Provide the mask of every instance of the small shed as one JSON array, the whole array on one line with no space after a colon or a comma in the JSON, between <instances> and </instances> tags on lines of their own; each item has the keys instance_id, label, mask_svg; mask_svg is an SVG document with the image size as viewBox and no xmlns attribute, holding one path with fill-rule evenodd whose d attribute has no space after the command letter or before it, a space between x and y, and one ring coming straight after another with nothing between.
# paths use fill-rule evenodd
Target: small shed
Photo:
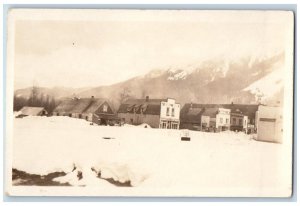
<instances>
[{"instance_id":1,"label":"small shed","mask_svg":"<svg viewBox=\"0 0 300 206\"><path fill-rule=\"evenodd\" d=\"M45 111L44 107L34 107L24 106L19 112L19 113L18 117L31 116L43 116L48 114L46 110Z\"/></svg>"},{"instance_id":2,"label":"small shed","mask_svg":"<svg viewBox=\"0 0 300 206\"><path fill-rule=\"evenodd\" d=\"M257 135L256 140L263 141L279 143L283 142L282 141L283 126L282 123L282 107L266 106L260 105L257 112Z\"/></svg>"}]
</instances>

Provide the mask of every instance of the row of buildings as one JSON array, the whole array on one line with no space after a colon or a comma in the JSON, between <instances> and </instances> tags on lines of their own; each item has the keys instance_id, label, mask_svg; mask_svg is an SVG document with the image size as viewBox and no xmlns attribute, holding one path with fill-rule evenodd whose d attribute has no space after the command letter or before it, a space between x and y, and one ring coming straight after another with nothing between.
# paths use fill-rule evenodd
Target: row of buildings
<instances>
[{"instance_id":1,"label":"row of buildings","mask_svg":"<svg viewBox=\"0 0 300 206\"><path fill-rule=\"evenodd\" d=\"M129 99L121 104L116 111L108 99L90 97L92 98L70 98L63 101L55 108L52 115L57 116L66 116L83 119L101 125L129 124L138 125L145 123L153 128L174 129L186 129L211 132L216 132L228 130L237 131L243 131L247 133L255 133L258 129L262 132L264 137L271 135L273 139L275 138L276 142L280 142L280 136L275 136L282 133L281 127L282 117L278 108L252 104L247 105L243 104L201 104L189 103L182 106L173 99L169 98L163 99L150 99L148 96L144 99ZM46 111L41 108L40 109L34 108L30 109L29 107L21 109L25 111L21 114L26 117L26 112L38 111L40 115L47 115Z\"/></svg>"}]
</instances>

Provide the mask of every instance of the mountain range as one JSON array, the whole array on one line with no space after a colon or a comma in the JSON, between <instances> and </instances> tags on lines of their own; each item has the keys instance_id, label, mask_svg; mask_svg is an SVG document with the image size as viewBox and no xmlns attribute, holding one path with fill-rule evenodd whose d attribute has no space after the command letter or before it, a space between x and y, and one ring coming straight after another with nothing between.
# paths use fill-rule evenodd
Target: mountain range
<instances>
[{"instance_id":1,"label":"mountain range","mask_svg":"<svg viewBox=\"0 0 300 206\"><path fill-rule=\"evenodd\" d=\"M135 77L122 82L106 86L79 88L53 87L53 88L38 87L39 93L50 95L58 99L75 96L80 97L88 97L92 96L97 97L108 98L118 107L121 93L126 92L128 96L136 98L144 98L148 96L151 98L165 98L167 97L174 98L181 104L192 102L199 103L243 103L245 104L256 103L260 101L266 101L275 102L282 101L283 95L283 86L284 58L284 53L279 53L271 56L256 58L252 57L248 57L231 60L220 58L192 63L188 65L181 65L164 68L155 69L144 75ZM31 88L17 89L14 95L26 97L30 96Z\"/></svg>"}]
</instances>

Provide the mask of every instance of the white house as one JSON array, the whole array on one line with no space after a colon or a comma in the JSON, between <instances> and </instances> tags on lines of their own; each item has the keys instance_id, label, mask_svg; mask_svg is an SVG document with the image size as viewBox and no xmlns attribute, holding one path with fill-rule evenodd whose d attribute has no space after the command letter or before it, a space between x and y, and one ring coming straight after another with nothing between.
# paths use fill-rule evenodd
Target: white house
<instances>
[{"instance_id":1,"label":"white house","mask_svg":"<svg viewBox=\"0 0 300 206\"><path fill-rule=\"evenodd\" d=\"M175 129L179 129L180 119L180 104L176 103L174 99L166 98L168 99L151 99L147 95L145 99L129 99L122 103L119 108L117 114L118 112L118 118L120 118L123 123L135 125L139 125L144 123L148 124L153 128Z\"/></svg>"},{"instance_id":2,"label":"white house","mask_svg":"<svg viewBox=\"0 0 300 206\"><path fill-rule=\"evenodd\" d=\"M220 108L219 107L218 112L216 116L216 129L217 127L220 131L229 130L230 126L230 109Z\"/></svg>"},{"instance_id":3,"label":"white house","mask_svg":"<svg viewBox=\"0 0 300 206\"><path fill-rule=\"evenodd\" d=\"M160 112L160 128L175 129L179 129L180 119L180 104L176 103L174 99L167 98L166 101L162 101L161 103Z\"/></svg>"},{"instance_id":4,"label":"white house","mask_svg":"<svg viewBox=\"0 0 300 206\"><path fill-rule=\"evenodd\" d=\"M273 142L280 143L282 142L283 125L282 122L282 108L280 107L270 106L266 106L260 105L257 112L256 117L257 115L257 135L255 139L261 141Z\"/></svg>"}]
</instances>

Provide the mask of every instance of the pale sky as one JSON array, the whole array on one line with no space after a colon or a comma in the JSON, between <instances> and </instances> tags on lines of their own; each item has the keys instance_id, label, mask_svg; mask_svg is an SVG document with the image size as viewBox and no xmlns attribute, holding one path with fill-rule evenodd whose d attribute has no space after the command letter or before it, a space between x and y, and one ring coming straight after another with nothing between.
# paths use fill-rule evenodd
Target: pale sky
<instances>
[{"instance_id":1,"label":"pale sky","mask_svg":"<svg viewBox=\"0 0 300 206\"><path fill-rule=\"evenodd\" d=\"M33 82L39 86L51 87L55 86L76 87L83 87L107 85L120 82L136 76L145 74L153 69L162 69L174 65L183 65L215 58L236 59L240 57L268 55L284 51L286 34L284 21L274 20L277 15L258 14L248 13L243 14L236 12L223 15L216 15L216 13L209 13L192 15L185 12L152 13L140 11L129 17L120 12L113 12L110 17L100 12L90 16L88 12L71 14L68 18L48 18L44 20L40 16L30 19L17 17L15 21L15 36L14 45L15 62L14 67L15 75L15 89L32 86ZM51 17L55 14L51 13L47 15Z\"/></svg>"}]
</instances>

